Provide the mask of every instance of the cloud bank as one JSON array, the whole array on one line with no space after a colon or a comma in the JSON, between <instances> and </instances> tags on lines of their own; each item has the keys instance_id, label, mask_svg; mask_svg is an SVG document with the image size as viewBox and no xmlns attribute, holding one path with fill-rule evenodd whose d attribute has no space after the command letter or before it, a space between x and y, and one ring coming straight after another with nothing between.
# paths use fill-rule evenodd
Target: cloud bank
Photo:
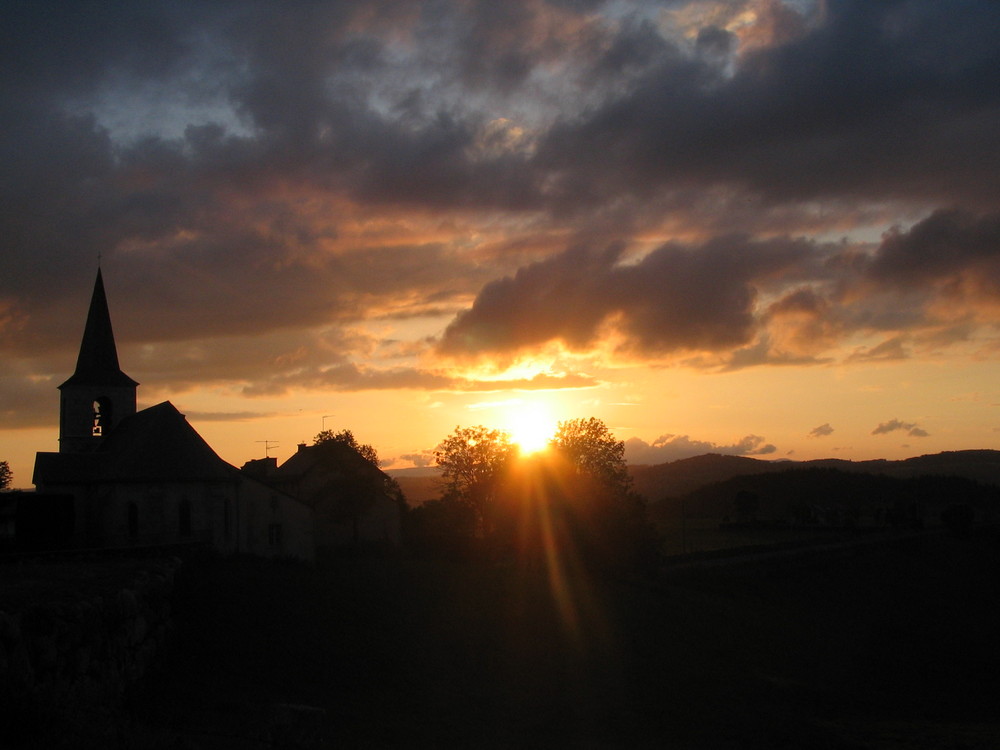
<instances>
[{"instance_id":1,"label":"cloud bank","mask_svg":"<svg viewBox=\"0 0 1000 750\"><path fill-rule=\"evenodd\" d=\"M763 437L755 435L748 435L731 445L719 445L706 441L692 439L686 435L667 435L659 437L650 444L638 438L631 438L625 441L625 457L629 464L647 464L654 465L710 453L725 455L746 456L761 456L773 454L778 450L773 444L766 443Z\"/></svg>"},{"instance_id":2,"label":"cloud bank","mask_svg":"<svg viewBox=\"0 0 1000 750\"><path fill-rule=\"evenodd\" d=\"M987 0L868 0L627 3L556 1L245 3L154 0L73 7L42 0L8 9L0 58L0 238L0 391L8 425L51 422L40 394L71 367L98 255L102 258L119 340L134 376L152 388L180 390L225 384L252 399L302 389L489 389L481 369L559 352L562 369L539 380L511 376L507 388L575 388L598 382L597 370L630 362L714 370L902 361L951 348L992 357L1000 300L1000 6Z\"/></svg>"}]
</instances>

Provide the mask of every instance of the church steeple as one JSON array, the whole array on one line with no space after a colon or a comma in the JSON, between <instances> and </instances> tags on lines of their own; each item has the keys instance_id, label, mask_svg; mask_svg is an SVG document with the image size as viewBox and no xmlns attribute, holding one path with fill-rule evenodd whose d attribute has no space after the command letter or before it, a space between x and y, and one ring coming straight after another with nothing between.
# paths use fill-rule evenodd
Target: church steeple
<instances>
[{"instance_id":1,"label":"church steeple","mask_svg":"<svg viewBox=\"0 0 1000 750\"><path fill-rule=\"evenodd\" d=\"M102 275L99 267L96 279L75 371L59 388L61 392L60 427L60 452L79 452L93 449L108 432L124 417L136 413L136 381L125 374L120 367Z\"/></svg>"}]
</instances>

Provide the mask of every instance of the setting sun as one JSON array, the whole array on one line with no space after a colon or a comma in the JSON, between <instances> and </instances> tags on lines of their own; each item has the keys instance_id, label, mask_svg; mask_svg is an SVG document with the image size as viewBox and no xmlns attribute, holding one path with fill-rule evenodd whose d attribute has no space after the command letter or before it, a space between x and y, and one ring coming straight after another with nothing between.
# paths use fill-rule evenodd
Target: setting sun
<instances>
[{"instance_id":1,"label":"setting sun","mask_svg":"<svg viewBox=\"0 0 1000 750\"><path fill-rule=\"evenodd\" d=\"M531 454L542 450L546 448L556 429L556 423L546 407L535 404L518 406L507 414L505 428L510 433L512 441L517 444L522 454Z\"/></svg>"}]
</instances>

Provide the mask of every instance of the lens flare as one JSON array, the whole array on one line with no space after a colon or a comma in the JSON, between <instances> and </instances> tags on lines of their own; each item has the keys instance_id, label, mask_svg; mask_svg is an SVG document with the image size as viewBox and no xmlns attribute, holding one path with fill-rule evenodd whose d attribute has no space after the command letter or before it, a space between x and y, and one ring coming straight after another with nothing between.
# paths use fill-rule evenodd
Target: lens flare
<instances>
[{"instance_id":1,"label":"lens flare","mask_svg":"<svg viewBox=\"0 0 1000 750\"><path fill-rule=\"evenodd\" d=\"M541 405L523 405L509 412L506 416L505 423L505 429L511 436L512 441L518 445L522 454L527 455L539 452L546 448L556 429L556 424L547 408Z\"/></svg>"}]
</instances>

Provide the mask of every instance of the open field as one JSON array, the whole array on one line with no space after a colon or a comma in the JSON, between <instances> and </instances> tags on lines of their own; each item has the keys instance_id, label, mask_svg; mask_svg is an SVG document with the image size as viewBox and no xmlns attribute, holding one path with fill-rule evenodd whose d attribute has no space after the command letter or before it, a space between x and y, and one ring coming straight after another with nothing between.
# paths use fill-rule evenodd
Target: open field
<instances>
[{"instance_id":1,"label":"open field","mask_svg":"<svg viewBox=\"0 0 1000 750\"><path fill-rule=\"evenodd\" d=\"M184 616L172 648L123 712L116 737L120 747L264 748L273 704L303 704L324 709L326 746L786 748L992 748L1000 746L998 620L993 606L1000 591L1000 542L992 533L972 539L926 538L819 562L672 576L669 581L608 580L569 569L556 585L546 571L476 562L349 559L316 568L242 560L189 564L179 590L178 611ZM61 729L54 724L40 746L50 746Z\"/></svg>"},{"instance_id":2,"label":"open field","mask_svg":"<svg viewBox=\"0 0 1000 750\"><path fill-rule=\"evenodd\" d=\"M802 543L852 537L850 531L818 527L770 527L720 528L719 520L698 518L685 521L665 522L657 525L657 532L662 538L662 552L668 556L714 552L725 550L766 545Z\"/></svg>"}]
</instances>

